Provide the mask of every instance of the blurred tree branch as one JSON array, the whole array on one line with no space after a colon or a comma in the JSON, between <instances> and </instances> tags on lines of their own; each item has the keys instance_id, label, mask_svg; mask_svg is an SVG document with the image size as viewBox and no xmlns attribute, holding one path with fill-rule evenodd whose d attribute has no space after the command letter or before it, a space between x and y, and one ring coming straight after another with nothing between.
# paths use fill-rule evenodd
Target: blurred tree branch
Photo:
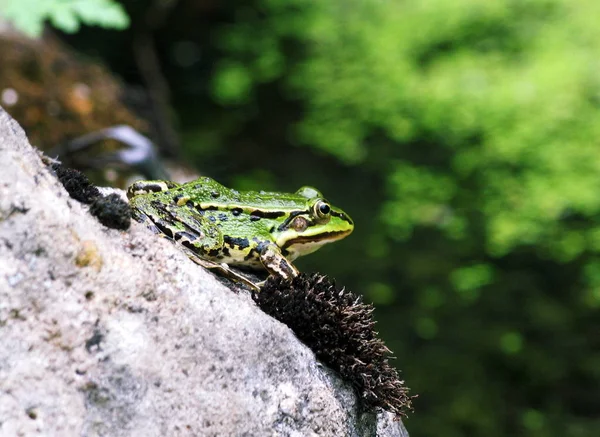
<instances>
[{"instance_id":1,"label":"blurred tree branch","mask_svg":"<svg viewBox=\"0 0 600 437\"><path fill-rule=\"evenodd\" d=\"M155 0L147 10L142 20L134 27L133 50L137 66L148 92L154 115L155 127L158 137L158 146L164 156L175 157L180 153L180 139L173 125L173 115L171 107L171 92L167 81L162 72L161 63L156 50L153 32L163 24L173 7L177 4L178 0Z\"/></svg>"}]
</instances>

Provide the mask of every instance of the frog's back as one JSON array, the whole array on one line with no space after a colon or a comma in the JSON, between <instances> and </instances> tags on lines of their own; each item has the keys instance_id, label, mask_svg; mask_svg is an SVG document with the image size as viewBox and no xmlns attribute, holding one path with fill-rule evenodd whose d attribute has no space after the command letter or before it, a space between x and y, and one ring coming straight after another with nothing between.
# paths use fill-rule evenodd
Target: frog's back
<instances>
[{"instance_id":1,"label":"frog's back","mask_svg":"<svg viewBox=\"0 0 600 437\"><path fill-rule=\"evenodd\" d=\"M191 199L196 203L203 205L207 209L211 207L222 209L232 210L237 207L244 212L249 213L263 211L278 211L287 210L292 211L306 208L307 199L296 194L290 193L271 192L261 191L239 191L227 188L209 177L203 177L185 184L188 189L182 191L192 192Z\"/></svg>"}]
</instances>

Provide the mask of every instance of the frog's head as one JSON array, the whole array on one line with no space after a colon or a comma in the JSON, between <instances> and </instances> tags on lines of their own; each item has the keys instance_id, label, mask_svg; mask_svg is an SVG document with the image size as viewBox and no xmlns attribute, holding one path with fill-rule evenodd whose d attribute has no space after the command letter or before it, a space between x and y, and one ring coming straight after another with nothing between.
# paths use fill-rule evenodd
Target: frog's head
<instances>
[{"instance_id":1,"label":"frog's head","mask_svg":"<svg viewBox=\"0 0 600 437\"><path fill-rule=\"evenodd\" d=\"M302 187L295 193L303 200L304 208L290 211L283 219L282 223L272 232L278 246L287 252L287 258L291 260L315 251L325 244L344 238L352 232L354 227L353 221L346 213L327 202L319 191L311 187Z\"/></svg>"}]
</instances>

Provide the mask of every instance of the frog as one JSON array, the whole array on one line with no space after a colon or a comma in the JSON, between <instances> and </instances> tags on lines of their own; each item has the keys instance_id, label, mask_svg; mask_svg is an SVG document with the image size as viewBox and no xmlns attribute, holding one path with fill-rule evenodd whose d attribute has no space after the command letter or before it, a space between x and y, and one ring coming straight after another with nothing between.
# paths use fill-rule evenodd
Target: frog
<instances>
[{"instance_id":1,"label":"frog","mask_svg":"<svg viewBox=\"0 0 600 437\"><path fill-rule=\"evenodd\" d=\"M243 274L232 269L267 272L268 276L275 276L289 282L300 273L292 263L297 258L314 252L324 245L344 238L354 231L354 223L350 216L327 201L320 191L313 187L305 186L292 193L260 191L240 191L228 188L209 177L205 176L182 184L163 180L136 181L128 188L127 193L134 220L144 224L156 234L167 238L179 245L194 262L259 291L263 282L255 282Z\"/></svg>"}]
</instances>

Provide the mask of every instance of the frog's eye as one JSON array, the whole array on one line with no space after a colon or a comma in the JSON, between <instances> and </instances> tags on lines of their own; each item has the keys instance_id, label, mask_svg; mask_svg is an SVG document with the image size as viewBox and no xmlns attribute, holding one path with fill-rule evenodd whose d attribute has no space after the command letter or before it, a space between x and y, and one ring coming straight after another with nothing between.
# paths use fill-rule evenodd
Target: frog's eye
<instances>
[{"instance_id":1,"label":"frog's eye","mask_svg":"<svg viewBox=\"0 0 600 437\"><path fill-rule=\"evenodd\" d=\"M320 200L314 204L314 211L317 217L322 218L324 218L328 216L331 211L331 207L330 206L326 201Z\"/></svg>"},{"instance_id":2,"label":"frog's eye","mask_svg":"<svg viewBox=\"0 0 600 437\"><path fill-rule=\"evenodd\" d=\"M298 216L293 219L293 220L291 224L291 227L298 232L302 232L307 229L308 224L307 220L304 217Z\"/></svg>"}]
</instances>

